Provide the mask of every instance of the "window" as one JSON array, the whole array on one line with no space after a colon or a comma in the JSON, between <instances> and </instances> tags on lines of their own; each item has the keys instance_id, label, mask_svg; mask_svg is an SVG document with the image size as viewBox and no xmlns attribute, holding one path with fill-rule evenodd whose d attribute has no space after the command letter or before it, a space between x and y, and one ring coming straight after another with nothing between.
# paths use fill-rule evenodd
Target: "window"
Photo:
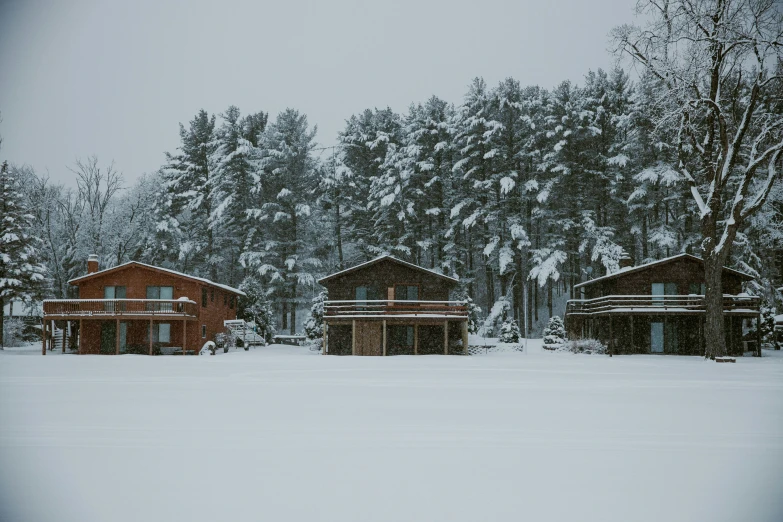
<instances>
[{"instance_id":1,"label":"window","mask_svg":"<svg viewBox=\"0 0 783 522\"><path fill-rule=\"evenodd\" d=\"M202 288L202 307L207 307L208 299L207 294L207 290L206 288Z\"/></svg>"},{"instance_id":2,"label":"window","mask_svg":"<svg viewBox=\"0 0 783 522\"><path fill-rule=\"evenodd\" d=\"M126 286L104 286L104 299L112 300L115 299L126 299ZM110 312L115 311L125 311L125 303L105 303L104 307L106 311Z\"/></svg>"},{"instance_id":3,"label":"window","mask_svg":"<svg viewBox=\"0 0 783 522\"><path fill-rule=\"evenodd\" d=\"M155 323L153 326L153 342L160 343L169 343L171 340L171 325L168 323Z\"/></svg>"},{"instance_id":4,"label":"window","mask_svg":"<svg viewBox=\"0 0 783 522\"><path fill-rule=\"evenodd\" d=\"M395 289L394 298L397 301L414 301L419 299L419 289L418 285L395 285Z\"/></svg>"},{"instance_id":5,"label":"window","mask_svg":"<svg viewBox=\"0 0 783 522\"><path fill-rule=\"evenodd\" d=\"M210 299L213 303L214 301L214 289L215 288L211 289L210 294Z\"/></svg>"},{"instance_id":6,"label":"window","mask_svg":"<svg viewBox=\"0 0 783 522\"><path fill-rule=\"evenodd\" d=\"M204 325L203 323L201 331L203 340L204 339L207 337L207 328L205 324Z\"/></svg>"},{"instance_id":7,"label":"window","mask_svg":"<svg viewBox=\"0 0 783 522\"><path fill-rule=\"evenodd\" d=\"M228 298L227 294L223 293L223 306L227 306L228 302Z\"/></svg>"},{"instance_id":8,"label":"window","mask_svg":"<svg viewBox=\"0 0 783 522\"><path fill-rule=\"evenodd\" d=\"M154 299L173 300L173 286L146 286L146 299ZM147 303L147 310L162 311L172 311L172 303Z\"/></svg>"},{"instance_id":9,"label":"window","mask_svg":"<svg viewBox=\"0 0 783 522\"><path fill-rule=\"evenodd\" d=\"M363 301L371 301L380 299L380 293L377 286L367 285L363 285L355 287L355 300L361 302L356 305L368 305L368 303L360 303ZM364 310L367 308L360 306L356 308L359 310ZM369 306L373 306L370 303Z\"/></svg>"},{"instance_id":10,"label":"window","mask_svg":"<svg viewBox=\"0 0 783 522\"><path fill-rule=\"evenodd\" d=\"M230 309L234 309L235 305L235 297L233 296L230 297L229 305Z\"/></svg>"},{"instance_id":11,"label":"window","mask_svg":"<svg viewBox=\"0 0 783 522\"><path fill-rule=\"evenodd\" d=\"M689 283L689 294L700 295L705 295L706 291L706 284L702 282L703 283Z\"/></svg>"},{"instance_id":12,"label":"window","mask_svg":"<svg viewBox=\"0 0 783 522\"><path fill-rule=\"evenodd\" d=\"M669 282L670 283L652 283L651 287L652 301L654 306L663 306L665 302L665 298L662 296L669 295L677 295L677 284Z\"/></svg>"}]
</instances>

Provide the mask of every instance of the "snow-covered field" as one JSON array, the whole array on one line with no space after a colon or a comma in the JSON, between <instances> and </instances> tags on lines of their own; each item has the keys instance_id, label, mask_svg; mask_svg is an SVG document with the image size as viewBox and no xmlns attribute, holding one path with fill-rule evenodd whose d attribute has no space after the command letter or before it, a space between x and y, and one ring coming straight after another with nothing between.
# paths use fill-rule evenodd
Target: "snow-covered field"
<instances>
[{"instance_id":1,"label":"snow-covered field","mask_svg":"<svg viewBox=\"0 0 783 522\"><path fill-rule=\"evenodd\" d=\"M286 521L635 521L782 521L783 511L783 359L777 351L762 359L742 358L735 364L721 364L688 357L638 356L613 357L542 352L534 342L525 353L507 352L468 357L440 356L371 358L325 357L299 347L275 346L214 356L184 357L37 355L38 347L0 352L0 520L16 522Z\"/></svg>"}]
</instances>

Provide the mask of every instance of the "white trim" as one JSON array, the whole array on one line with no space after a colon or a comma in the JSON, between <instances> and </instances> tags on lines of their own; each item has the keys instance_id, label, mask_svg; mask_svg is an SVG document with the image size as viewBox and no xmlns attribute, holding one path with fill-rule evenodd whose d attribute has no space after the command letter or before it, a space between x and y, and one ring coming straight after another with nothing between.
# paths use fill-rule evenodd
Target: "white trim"
<instances>
[{"instance_id":1,"label":"white trim","mask_svg":"<svg viewBox=\"0 0 783 522\"><path fill-rule=\"evenodd\" d=\"M131 261L103 270L74 278L68 281L69 284L89 278L104 274L106 272L119 269L131 265L136 265L166 272L178 276L198 281L226 290L242 296L247 296L244 292L238 289L203 278L191 275L165 268L151 265L136 261Z\"/></svg>"},{"instance_id":2,"label":"white trim","mask_svg":"<svg viewBox=\"0 0 783 522\"><path fill-rule=\"evenodd\" d=\"M455 283L459 283L458 279L445 275L430 269L424 268L409 262L402 260L387 254L385 255L379 256L369 261L364 262L354 266L326 276L316 281L320 284L323 284L323 282L356 270L361 268L382 261L380 260L388 259L413 269L419 270L448 280Z\"/></svg>"}]
</instances>

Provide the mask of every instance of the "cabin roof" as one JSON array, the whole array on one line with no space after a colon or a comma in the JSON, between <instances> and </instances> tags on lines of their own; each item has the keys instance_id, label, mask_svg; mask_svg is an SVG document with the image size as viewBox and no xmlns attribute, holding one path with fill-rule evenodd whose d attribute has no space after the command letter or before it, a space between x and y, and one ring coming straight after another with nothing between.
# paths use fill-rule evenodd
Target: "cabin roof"
<instances>
[{"instance_id":1,"label":"cabin roof","mask_svg":"<svg viewBox=\"0 0 783 522\"><path fill-rule=\"evenodd\" d=\"M688 259L696 261L703 264L704 260L696 256L684 253L637 266L624 268L616 272L574 285L575 289L611 279L622 277L628 274L645 270L655 266L665 265L683 259ZM746 273L726 267L724 267L724 271L735 275L747 281L755 279L754 277Z\"/></svg>"},{"instance_id":2,"label":"cabin roof","mask_svg":"<svg viewBox=\"0 0 783 522\"><path fill-rule=\"evenodd\" d=\"M318 280L319 285L336 278L362 269L378 263L382 261L387 260L403 266L441 278L453 284L457 284L459 280L434 271L434 270L427 269L406 261L401 260L391 255L382 255L371 260L326 276Z\"/></svg>"},{"instance_id":3,"label":"cabin roof","mask_svg":"<svg viewBox=\"0 0 783 522\"><path fill-rule=\"evenodd\" d=\"M241 296L247 296L244 292L238 289L229 286L214 282L208 279L186 274L165 268L155 266L135 261L130 261L111 268L88 274L69 280L69 284L76 284L92 278L123 270L135 266L156 271L207 284Z\"/></svg>"}]
</instances>

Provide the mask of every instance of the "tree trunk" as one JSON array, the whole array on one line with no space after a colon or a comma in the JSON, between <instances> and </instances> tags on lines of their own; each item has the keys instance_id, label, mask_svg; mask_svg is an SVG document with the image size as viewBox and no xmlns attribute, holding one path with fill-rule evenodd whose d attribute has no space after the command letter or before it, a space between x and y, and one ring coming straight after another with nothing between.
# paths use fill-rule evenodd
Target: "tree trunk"
<instances>
[{"instance_id":1,"label":"tree trunk","mask_svg":"<svg viewBox=\"0 0 783 522\"><path fill-rule=\"evenodd\" d=\"M288 311L287 302L285 298L284 298L282 303L281 304L282 313L281 316L281 331L284 331L287 327L288 329Z\"/></svg>"},{"instance_id":2,"label":"tree trunk","mask_svg":"<svg viewBox=\"0 0 783 522\"><path fill-rule=\"evenodd\" d=\"M344 267L344 259L343 254L341 216L339 199L340 195L338 190L335 206L336 212L336 236L338 255L339 264L338 266L341 271Z\"/></svg>"},{"instance_id":3,"label":"tree trunk","mask_svg":"<svg viewBox=\"0 0 783 522\"><path fill-rule=\"evenodd\" d=\"M290 327L290 334L295 336L296 332L296 308L297 284L295 281L292 286L292 290L291 293L292 301L290 309L291 314Z\"/></svg>"},{"instance_id":4,"label":"tree trunk","mask_svg":"<svg viewBox=\"0 0 783 522\"><path fill-rule=\"evenodd\" d=\"M718 257L713 253L705 258L705 281L706 285L705 296L706 313L704 334L705 338L705 357L712 359L716 357L726 355L725 325L723 311L722 269L723 264Z\"/></svg>"},{"instance_id":5,"label":"tree trunk","mask_svg":"<svg viewBox=\"0 0 783 522\"><path fill-rule=\"evenodd\" d=\"M4 297L0 296L0 350L4 350L4 308L5 302Z\"/></svg>"}]
</instances>

